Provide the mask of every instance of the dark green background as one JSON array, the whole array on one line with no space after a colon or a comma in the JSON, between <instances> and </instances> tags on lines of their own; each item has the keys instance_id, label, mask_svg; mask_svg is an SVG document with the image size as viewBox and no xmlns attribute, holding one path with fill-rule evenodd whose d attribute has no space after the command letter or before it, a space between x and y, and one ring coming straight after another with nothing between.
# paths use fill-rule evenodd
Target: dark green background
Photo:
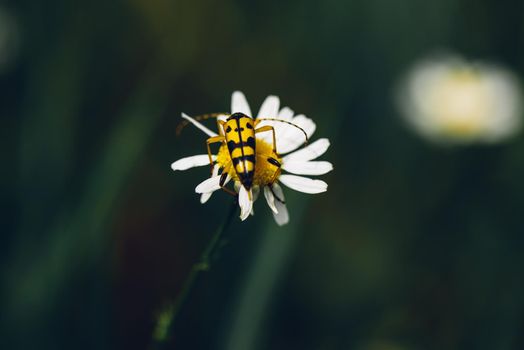
<instances>
[{"instance_id":1,"label":"dark green background","mask_svg":"<svg viewBox=\"0 0 524 350\"><path fill-rule=\"evenodd\" d=\"M330 184L327 193L311 196L286 189L291 225L277 228L263 199L256 203L256 216L241 224L236 217L211 271L201 276L179 316L169 349L348 349L367 350L458 349L524 349L524 233L521 214L524 206L524 135L495 146L436 147L413 135L402 123L391 99L396 81L414 61L441 50L451 50L472 58L502 63L522 77L524 73L524 2L515 0L365 1L175 1L165 0L61 1L11 0L0 5L18 20L20 47L0 76L2 128L1 214L0 259L1 264L0 345L1 349L147 349L157 313L177 295L187 274L227 212L231 197L219 192L205 205L201 205L193 188L208 175L207 167L174 173L169 166L175 159L204 152L206 135L190 127L177 139L174 132L182 111L191 115L229 110L231 91L243 90L255 112L267 94L279 95L283 104L314 119L318 129L313 138L329 137L333 145L323 158L332 162L336 170L321 178Z\"/></svg>"}]
</instances>

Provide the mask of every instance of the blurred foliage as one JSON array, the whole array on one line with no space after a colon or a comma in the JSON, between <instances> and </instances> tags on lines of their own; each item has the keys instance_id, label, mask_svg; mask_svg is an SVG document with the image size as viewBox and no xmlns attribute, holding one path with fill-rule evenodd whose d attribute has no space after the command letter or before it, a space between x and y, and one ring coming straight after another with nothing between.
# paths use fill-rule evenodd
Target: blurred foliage
<instances>
[{"instance_id":1,"label":"blurred foliage","mask_svg":"<svg viewBox=\"0 0 524 350\"><path fill-rule=\"evenodd\" d=\"M157 316L173 301L191 267L227 211L231 197L218 193L203 207L192 189L207 175L207 168L172 174L169 165L174 160L204 151L205 134L188 127L179 139L174 132L181 111L191 114L228 110L231 91L244 90L255 111L267 94L279 95L283 103L317 121L317 137L329 137L333 144L326 157L336 167L325 179L331 186L326 194L311 197L286 190L292 223L278 229L264 203L256 202L256 216L244 223L234 221L218 262L201 278L177 319L177 330L168 346L181 349L346 349L369 350L455 349L524 349L524 254L524 240L521 217L524 200L524 136L502 145L439 149L412 135L397 116L391 98L396 81L414 60L440 49L454 50L470 58L480 58L504 64L524 77L524 3L516 0L443 1L295 1L279 2L131 0L77 2L65 1L12 0L3 2L0 10L11 15L14 37L1 36L12 44L0 46L0 86L4 164L0 182L2 197L0 348L5 349L147 349Z\"/></svg>"}]
</instances>

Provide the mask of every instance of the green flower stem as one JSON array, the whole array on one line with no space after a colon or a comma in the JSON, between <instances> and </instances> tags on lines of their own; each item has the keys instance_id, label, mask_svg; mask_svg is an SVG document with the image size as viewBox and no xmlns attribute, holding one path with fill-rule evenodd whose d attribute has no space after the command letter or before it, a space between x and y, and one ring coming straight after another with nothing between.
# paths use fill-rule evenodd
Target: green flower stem
<instances>
[{"instance_id":1,"label":"green flower stem","mask_svg":"<svg viewBox=\"0 0 524 350\"><path fill-rule=\"evenodd\" d=\"M231 221L238 205L236 200L232 202L229 212L224 221L217 229L206 248L202 254L198 262L194 264L188 276L185 281L183 286L174 303L163 311L159 316L152 336L153 340L151 349L161 349L165 347L175 331L174 327L176 318L181 308L184 304L195 283L196 279L200 272L204 272L210 269L213 256L217 251L217 246Z\"/></svg>"}]
</instances>

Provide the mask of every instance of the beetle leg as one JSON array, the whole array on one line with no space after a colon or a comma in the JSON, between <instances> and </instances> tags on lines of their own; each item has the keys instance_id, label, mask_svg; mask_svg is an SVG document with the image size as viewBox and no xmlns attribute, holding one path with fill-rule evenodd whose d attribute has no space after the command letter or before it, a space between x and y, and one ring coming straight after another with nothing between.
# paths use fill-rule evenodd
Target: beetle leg
<instances>
[{"instance_id":1,"label":"beetle leg","mask_svg":"<svg viewBox=\"0 0 524 350\"><path fill-rule=\"evenodd\" d=\"M255 133L270 131L272 132L273 140L273 151L276 155L277 154L276 143L276 136L275 131L273 126L263 126L255 130Z\"/></svg>"},{"instance_id":2,"label":"beetle leg","mask_svg":"<svg viewBox=\"0 0 524 350\"><path fill-rule=\"evenodd\" d=\"M225 126L226 122L223 120L221 120L217 119L217 130L219 131L219 135L225 135Z\"/></svg>"},{"instance_id":3,"label":"beetle leg","mask_svg":"<svg viewBox=\"0 0 524 350\"><path fill-rule=\"evenodd\" d=\"M206 141L207 150L209 158L211 168L211 172L212 174L213 166L213 162L211 150L210 145L211 144L213 143L224 142L225 140L224 136L215 136L208 138Z\"/></svg>"},{"instance_id":4,"label":"beetle leg","mask_svg":"<svg viewBox=\"0 0 524 350\"><path fill-rule=\"evenodd\" d=\"M268 185L269 188L271 192L275 198L276 199L283 204L285 204L285 200L278 197L275 193L273 189L273 187L271 183L270 185Z\"/></svg>"},{"instance_id":5,"label":"beetle leg","mask_svg":"<svg viewBox=\"0 0 524 350\"><path fill-rule=\"evenodd\" d=\"M236 192L233 191L225 186L224 184L226 180L228 175L231 168L231 162L224 167L219 181L219 184L222 190L223 190L227 193L234 196L237 196Z\"/></svg>"},{"instance_id":6,"label":"beetle leg","mask_svg":"<svg viewBox=\"0 0 524 350\"><path fill-rule=\"evenodd\" d=\"M267 160L269 163L277 167L277 169L274 174L270 182L269 183L270 185L274 183L276 180L281 171L281 163L276 159L272 157L267 158Z\"/></svg>"}]
</instances>

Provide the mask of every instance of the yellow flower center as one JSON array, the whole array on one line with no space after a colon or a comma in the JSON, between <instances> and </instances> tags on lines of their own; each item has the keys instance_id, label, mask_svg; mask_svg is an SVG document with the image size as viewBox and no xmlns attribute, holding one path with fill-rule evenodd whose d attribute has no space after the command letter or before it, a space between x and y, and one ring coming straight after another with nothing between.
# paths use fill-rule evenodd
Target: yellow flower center
<instances>
[{"instance_id":1,"label":"yellow flower center","mask_svg":"<svg viewBox=\"0 0 524 350\"><path fill-rule=\"evenodd\" d=\"M282 160L277 153L273 152L273 146L262 139L256 138L256 162L253 180L253 185L257 186L261 186L270 184L276 180L280 174L280 168L273 164L268 161L268 158L273 158L282 164ZM226 144L224 142L221 146L218 152L216 162L220 167L225 169L234 181L240 181L238 176L232 164L230 155Z\"/></svg>"}]
</instances>

